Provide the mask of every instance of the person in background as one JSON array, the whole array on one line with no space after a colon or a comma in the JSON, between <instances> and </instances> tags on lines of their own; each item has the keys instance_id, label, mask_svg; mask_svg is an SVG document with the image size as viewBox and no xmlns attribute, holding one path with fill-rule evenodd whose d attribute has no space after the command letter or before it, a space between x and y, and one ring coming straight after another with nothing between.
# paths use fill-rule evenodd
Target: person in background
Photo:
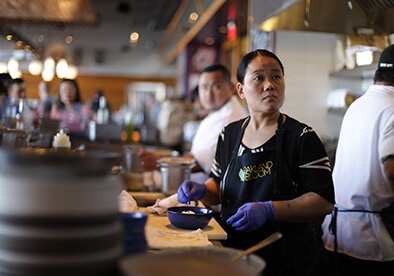
<instances>
[{"instance_id":1,"label":"person in background","mask_svg":"<svg viewBox=\"0 0 394 276\"><path fill-rule=\"evenodd\" d=\"M13 78L7 73L1 73L0 76L0 121L2 118L2 106L5 99L8 95L8 81Z\"/></svg>"},{"instance_id":2,"label":"person in background","mask_svg":"<svg viewBox=\"0 0 394 276\"><path fill-rule=\"evenodd\" d=\"M41 81L38 86L38 91L40 99L36 110L38 118L49 118L51 112L52 106L55 102L50 92L50 84L44 81Z\"/></svg>"},{"instance_id":3,"label":"person in background","mask_svg":"<svg viewBox=\"0 0 394 276\"><path fill-rule=\"evenodd\" d=\"M86 124L91 117L92 113L90 106L86 105L81 101L80 92L78 85L76 80L70 79L62 79L59 85L59 97L57 101L53 104L50 115L50 118L53 119L61 120L61 127L76 137L85 136L84 132Z\"/></svg>"},{"instance_id":4,"label":"person in background","mask_svg":"<svg viewBox=\"0 0 394 276\"><path fill-rule=\"evenodd\" d=\"M26 97L26 86L24 80L21 78L16 78L8 81L7 91L7 95L3 100L2 109L2 113L3 117L6 116L10 117L14 115L18 112L19 104L19 99L25 99Z\"/></svg>"},{"instance_id":5,"label":"person in background","mask_svg":"<svg viewBox=\"0 0 394 276\"><path fill-rule=\"evenodd\" d=\"M333 175L336 203L335 208L331 215L327 215L322 225L323 239L330 260L331 260L329 268L333 268L332 275L382 275L389 271L394 271L394 45L390 45L382 52L374 78L374 82L365 93L350 105L343 118L337 146ZM391 216L391 222L385 223L385 212Z\"/></svg>"},{"instance_id":6,"label":"person in background","mask_svg":"<svg viewBox=\"0 0 394 276\"><path fill-rule=\"evenodd\" d=\"M13 128L27 129L31 129L33 126L33 121L35 116L33 110L27 105L26 98L26 86L25 81L21 78L16 78L8 81L7 96L3 98L1 113L3 124L5 126ZM16 125L19 119L22 124Z\"/></svg>"},{"instance_id":7,"label":"person in background","mask_svg":"<svg viewBox=\"0 0 394 276\"><path fill-rule=\"evenodd\" d=\"M227 68L220 64L214 64L203 69L200 75L198 83L199 99L203 108L208 111L208 115L202 120L193 140L190 153L182 156L189 158L194 158L196 162L191 178L197 181L203 181L207 179L211 168L216 148L216 143L221 130L224 126L231 122L247 116L246 108L241 103L235 94L235 86L231 81L231 76ZM147 151L142 151L141 155L141 159L144 163L145 168L155 169L157 166L156 162L158 157Z\"/></svg>"},{"instance_id":8,"label":"person in background","mask_svg":"<svg viewBox=\"0 0 394 276\"><path fill-rule=\"evenodd\" d=\"M271 245L256 252L260 256L268 263L263 275L288 276L318 276L319 252L318 241L312 221L331 212L334 204L334 194L330 163L323 144L314 130L309 126L279 111L285 101L285 90L284 69L282 63L273 52L258 49L248 53L241 60L237 69L237 90L240 98L246 100L250 116L227 125L219 135L216 153L209 179L202 184L189 180L184 181L178 189L178 201L182 203L197 200L209 205L221 204L221 224L228 234L225 246L241 249L245 249L259 242L274 232L283 233L283 238Z\"/></svg>"}]
</instances>

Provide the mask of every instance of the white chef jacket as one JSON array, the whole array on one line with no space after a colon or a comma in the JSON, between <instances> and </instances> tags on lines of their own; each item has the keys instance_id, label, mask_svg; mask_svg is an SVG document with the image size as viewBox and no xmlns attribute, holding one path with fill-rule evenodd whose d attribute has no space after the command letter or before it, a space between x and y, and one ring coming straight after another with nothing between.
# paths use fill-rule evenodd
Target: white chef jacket
<instances>
[{"instance_id":1,"label":"white chef jacket","mask_svg":"<svg viewBox=\"0 0 394 276\"><path fill-rule=\"evenodd\" d=\"M382 161L383 157L394 154L394 86L372 85L364 95L351 104L343 119L337 150L333 172L336 206L340 210L358 210L379 211L394 201L394 194L385 176ZM337 212L337 236L338 252L360 259L380 261L394 261L394 243L383 223L379 214L364 212ZM327 215L322 225L323 235L323 242L328 250L334 251L334 236L329 230L329 225L331 221L331 215Z\"/></svg>"},{"instance_id":2,"label":"white chef jacket","mask_svg":"<svg viewBox=\"0 0 394 276\"><path fill-rule=\"evenodd\" d=\"M207 179L211 169L213 159L214 159L218 137L224 126L231 122L238 120L247 116L246 107L243 106L235 95L233 95L226 104L219 109L209 114L202 120L193 140L190 153L193 154L195 160L198 162L205 173L200 175L197 180L192 174L191 180L202 182Z\"/></svg>"}]
</instances>

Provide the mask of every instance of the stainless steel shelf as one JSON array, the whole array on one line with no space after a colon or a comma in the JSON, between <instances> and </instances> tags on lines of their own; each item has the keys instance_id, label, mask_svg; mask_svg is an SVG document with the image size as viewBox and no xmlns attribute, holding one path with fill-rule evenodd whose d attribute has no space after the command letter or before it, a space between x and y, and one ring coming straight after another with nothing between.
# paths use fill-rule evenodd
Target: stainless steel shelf
<instances>
[{"instance_id":1,"label":"stainless steel shelf","mask_svg":"<svg viewBox=\"0 0 394 276\"><path fill-rule=\"evenodd\" d=\"M340 71L336 72L332 72L330 73L330 77L343 78L366 79L374 78L374 74L377 67L377 64L371 64L369 65L355 67L353 70L344 69Z\"/></svg>"}]
</instances>

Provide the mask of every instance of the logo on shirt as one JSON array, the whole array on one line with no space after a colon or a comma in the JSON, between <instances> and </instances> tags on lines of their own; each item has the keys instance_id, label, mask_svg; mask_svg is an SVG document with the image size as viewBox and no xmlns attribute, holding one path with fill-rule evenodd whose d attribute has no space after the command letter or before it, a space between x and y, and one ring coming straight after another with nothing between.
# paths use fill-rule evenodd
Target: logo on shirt
<instances>
[{"instance_id":1,"label":"logo on shirt","mask_svg":"<svg viewBox=\"0 0 394 276\"><path fill-rule=\"evenodd\" d=\"M244 166L242 169L241 167L238 174L240 179L240 180L244 182L261 178L265 177L266 175L270 175L272 174L271 169L273 167L273 163L272 161L268 161L265 163L263 163L250 166Z\"/></svg>"}]
</instances>

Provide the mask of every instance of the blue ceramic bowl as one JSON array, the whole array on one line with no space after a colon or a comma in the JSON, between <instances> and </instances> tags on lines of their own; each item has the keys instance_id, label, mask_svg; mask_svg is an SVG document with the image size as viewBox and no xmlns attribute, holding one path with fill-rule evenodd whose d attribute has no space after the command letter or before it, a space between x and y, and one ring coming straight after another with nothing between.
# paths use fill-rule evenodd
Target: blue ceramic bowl
<instances>
[{"instance_id":1,"label":"blue ceramic bowl","mask_svg":"<svg viewBox=\"0 0 394 276\"><path fill-rule=\"evenodd\" d=\"M167 209L167 215L170 221L174 226L185 229L202 229L207 226L213 215L213 211L207 208L188 206L179 206L177 207L171 207Z\"/></svg>"}]
</instances>

